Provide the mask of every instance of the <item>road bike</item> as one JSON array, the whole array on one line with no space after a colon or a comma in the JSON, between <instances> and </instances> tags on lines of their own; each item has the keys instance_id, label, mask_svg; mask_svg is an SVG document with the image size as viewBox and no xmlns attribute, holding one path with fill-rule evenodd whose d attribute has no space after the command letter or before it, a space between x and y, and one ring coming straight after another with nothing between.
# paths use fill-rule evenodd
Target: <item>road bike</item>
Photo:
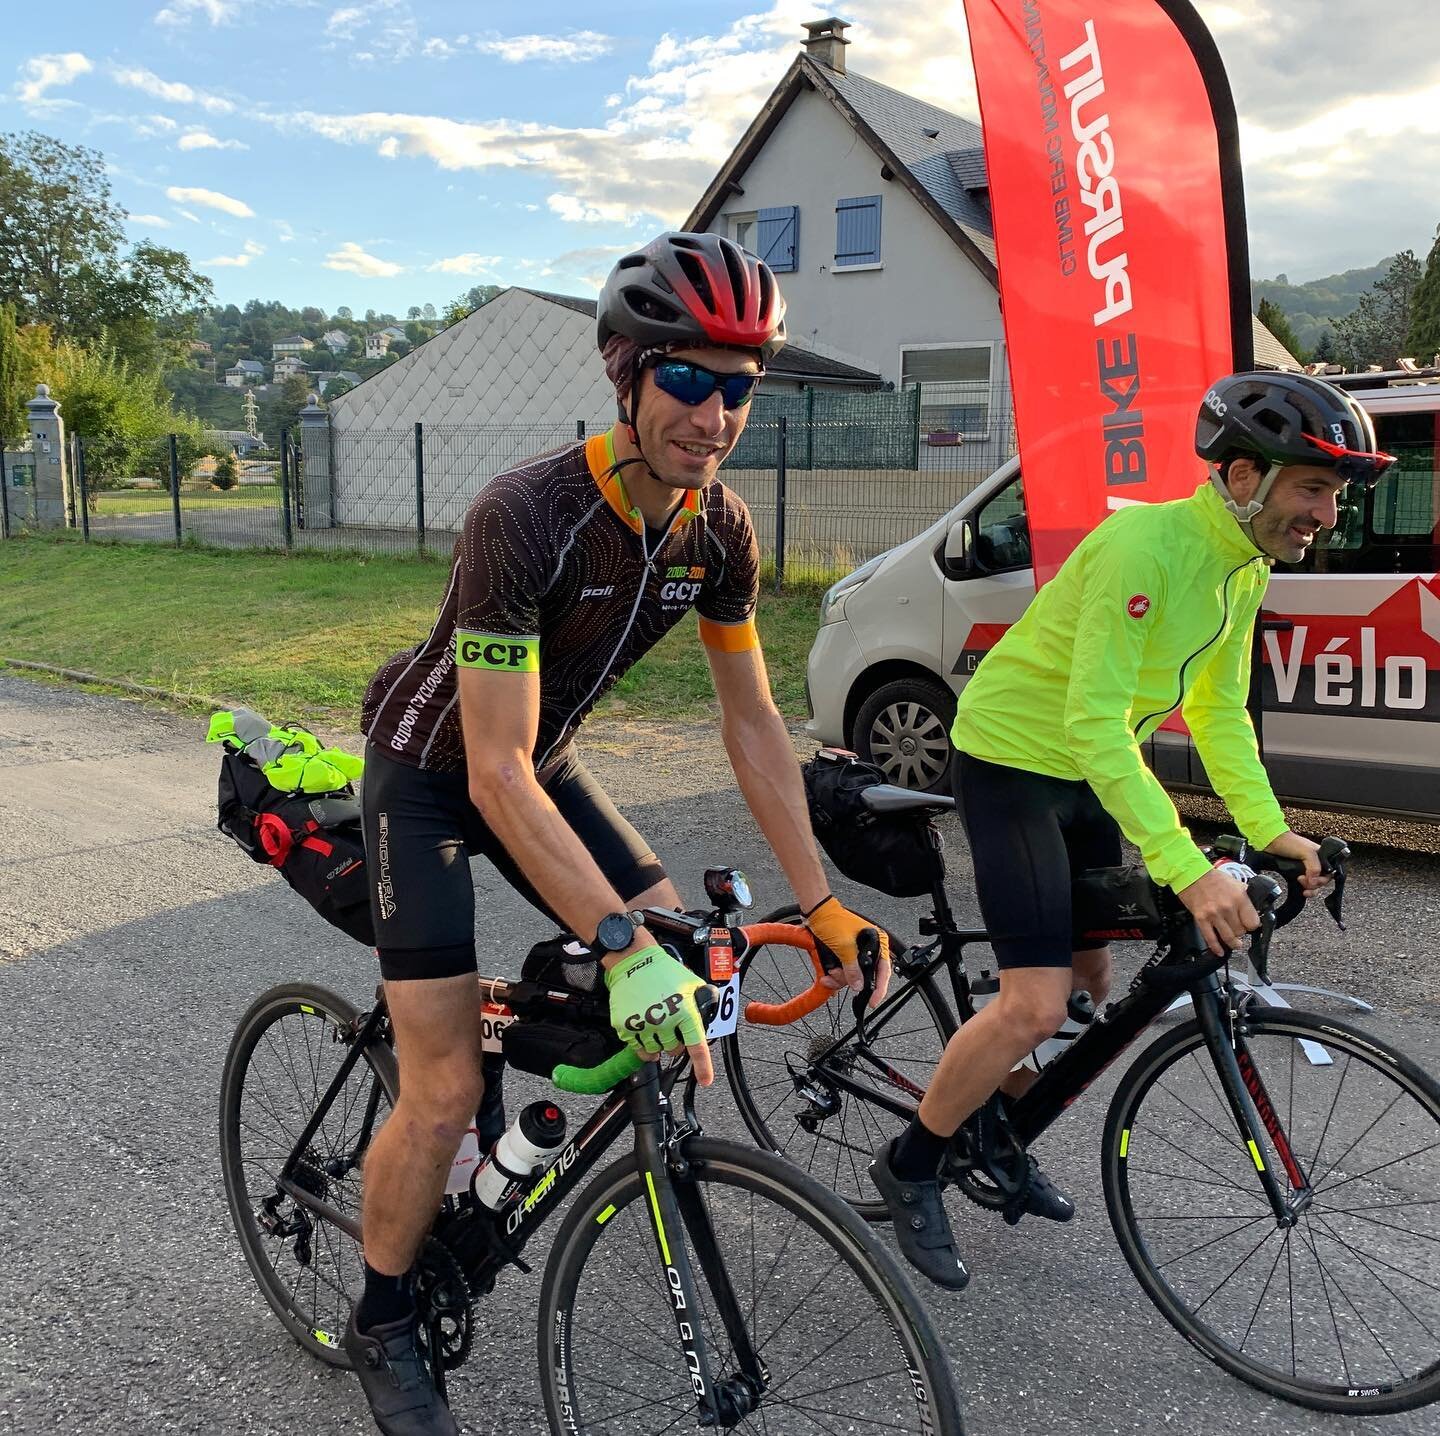
<instances>
[{"instance_id":1,"label":"road bike","mask_svg":"<svg viewBox=\"0 0 1440 1436\"><path fill-rule=\"evenodd\" d=\"M1149 936L1157 945L1125 993L1096 1013L1081 994L1071 1001L1073 1039L1017 1099L996 1095L963 1126L952 1143L941 1177L978 1205L1018 1222L1034 1165L1028 1149L1179 997L1193 1002L1194 1016L1162 1032L1121 1075L1103 1127L1101 1162L1106 1209L1125 1258L1149 1297L1176 1329L1211 1360L1264 1391L1315 1410L1378 1414L1417 1408L1440 1397L1440 1087L1415 1062L1350 1023L1289 1008L1267 1008L1224 957L1211 955L1182 905L1139 872L1116 886L1114 908L1082 945ZM889 1217L866 1173L873 1152L911 1121L945 1044L976 1007L965 951L988 943L987 932L956 925L941 874L915 945L891 935L896 984L879 1005L828 1003L812 941L795 925L791 945L771 942L747 955L741 970L744 1019L721 1045L740 1115L760 1146L783 1153L876 1222ZM1251 851L1240 838L1223 837L1213 856L1263 869L1247 881L1262 924L1248 951L1260 984L1267 984L1272 932L1303 905L1296 864ZM874 811L928 819L954 806L949 798L877 785L863 795ZM1349 849L1327 837L1321 856L1336 880L1326 905L1340 922ZM764 921L799 923L792 907Z\"/></svg>"},{"instance_id":2,"label":"road bike","mask_svg":"<svg viewBox=\"0 0 1440 1436\"><path fill-rule=\"evenodd\" d=\"M529 1274L523 1254L542 1224L574 1198L552 1241L536 1300L537 1357L544 1417L552 1431L610 1436L701 1428L763 1433L883 1430L960 1436L963 1426L951 1372L929 1317L899 1266L848 1204L774 1154L706 1137L695 1112L695 1080L686 1058L642 1064L624 1054L592 1069L558 1064L551 1076L563 1090L597 1092L620 1081L550 1162L514 1183L493 1210L470 1190L448 1195L418 1258L416 1285L423 1341L439 1389L471 1351L476 1305L510 1267ZM267 1302L300 1346L324 1362L350 1365L339 1341L363 1282L359 1198L365 1154L396 1099L399 1077L382 989L367 1012L313 983L291 983L262 994L243 1017L231 1043L222 1080L220 1131L224 1186L247 1262ZM612 1040L603 987L486 977L476 981L488 1038L510 1026ZM765 940L765 929L732 925L743 890L732 871L710 896L735 895L705 913L647 912L650 929L696 967L722 953L741 958ZM720 988L708 1029L717 1036L735 1022L738 974ZM619 1143L621 1155L597 1174L597 1163Z\"/></svg>"}]
</instances>

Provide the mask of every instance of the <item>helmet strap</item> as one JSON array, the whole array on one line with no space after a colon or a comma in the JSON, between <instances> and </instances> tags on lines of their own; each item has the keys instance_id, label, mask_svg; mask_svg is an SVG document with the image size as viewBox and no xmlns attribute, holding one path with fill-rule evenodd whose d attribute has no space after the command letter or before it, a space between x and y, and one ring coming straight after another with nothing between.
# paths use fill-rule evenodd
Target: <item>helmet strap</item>
<instances>
[{"instance_id":1,"label":"helmet strap","mask_svg":"<svg viewBox=\"0 0 1440 1436\"><path fill-rule=\"evenodd\" d=\"M1232 497L1218 465L1212 463L1209 467L1211 481L1223 499L1226 508L1247 532L1253 520L1262 510L1266 499L1283 465L1272 463L1261 478L1254 495L1247 503L1242 504Z\"/></svg>"}]
</instances>

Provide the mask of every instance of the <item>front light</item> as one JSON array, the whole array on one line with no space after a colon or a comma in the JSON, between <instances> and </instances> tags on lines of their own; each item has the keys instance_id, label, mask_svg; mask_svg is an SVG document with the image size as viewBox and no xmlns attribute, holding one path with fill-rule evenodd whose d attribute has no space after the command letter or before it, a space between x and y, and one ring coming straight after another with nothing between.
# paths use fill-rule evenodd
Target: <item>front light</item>
<instances>
[{"instance_id":1,"label":"front light","mask_svg":"<svg viewBox=\"0 0 1440 1436\"><path fill-rule=\"evenodd\" d=\"M820 608L820 620L822 625L843 620L845 616L845 600L868 580L876 570L884 556L880 555L870 560L831 586L822 597Z\"/></svg>"}]
</instances>

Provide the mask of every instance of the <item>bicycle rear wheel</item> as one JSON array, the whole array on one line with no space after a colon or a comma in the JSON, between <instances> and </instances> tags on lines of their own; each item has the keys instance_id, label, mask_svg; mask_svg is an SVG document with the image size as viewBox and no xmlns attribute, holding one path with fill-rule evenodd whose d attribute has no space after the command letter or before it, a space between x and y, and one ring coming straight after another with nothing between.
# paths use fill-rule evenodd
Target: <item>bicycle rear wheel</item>
<instances>
[{"instance_id":1,"label":"bicycle rear wheel","mask_svg":"<svg viewBox=\"0 0 1440 1436\"><path fill-rule=\"evenodd\" d=\"M278 1175L351 1048L341 1035L357 1019L357 1009L345 999L313 984L288 984L264 993L245 1014L232 1040L223 1073L220 1118L221 1160L227 1199L245 1257L268 1303L300 1345L326 1363L349 1368L340 1340L363 1285L362 1247L347 1232L279 1192ZM371 1043L329 1107L295 1171L295 1183L358 1222L360 1213L361 1165L371 1137L388 1115L399 1087L396 1063L388 1045Z\"/></svg>"},{"instance_id":2,"label":"bicycle rear wheel","mask_svg":"<svg viewBox=\"0 0 1440 1436\"><path fill-rule=\"evenodd\" d=\"M866 1019L868 1045L859 1042L850 995L840 994L814 1013L787 1026L769 1027L741 1021L734 1034L722 1040L727 1078L746 1127L761 1146L779 1152L849 1202L868 1221L890 1220L866 1173L874 1151L902 1131L913 1116L955 1025L950 1009L929 976L910 981L896 977L884 1005ZM748 957L742 976L743 999L780 1002L809 987L815 971L805 950L769 943ZM800 923L799 909L791 905L761 919L765 923ZM901 950L899 938L891 937L892 953Z\"/></svg>"},{"instance_id":3,"label":"bicycle rear wheel","mask_svg":"<svg viewBox=\"0 0 1440 1436\"><path fill-rule=\"evenodd\" d=\"M1152 1043L1123 1077L1110 1106L1104 1135L1103 1172L1107 1206L1121 1248L1148 1295L1177 1329L1220 1366L1268 1393L1313 1409L1370 1415L1414 1409L1440 1397L1440 1087L1411 1061L1348 1024L1291 1010L1250 1008L1244 1019L1236 1056L1263 1117L1277 1122L1315 1195L1291 1227L1279 1226L1257 1178L1256 1161L1239 1135L1197 1022L1190 1021ZM1260 1155L1290 1197L1295 1193L1272 1137Z\"/></svg>"},{"instance_id":4,"label":"bicycle rear wheel","mask_svg":"<svg viewBox=\"0 0 1440 1436\"><path fill-rule=\"evenodd\" d=\"M762 1436L795 1436L854 1429L963 1436L963 1425L948 1363L924 1308L895 1264L852 1210L824 1188L773 1156L729 1143L693 1137L684 1146L688 1170L672 1182L697 1190L747 1331L768 1374L759 1406L730 1429ZM694 1428L697 1396L676 1335L672 1290L659 1257L643 1177L632 1154L601 1173L576 1200L555 1238L542 1287L538 1349L543 1394L553 1433L584 1431L589 1436L638 1436ZM689 1232L682 1231L697 1289L699 1323L715 1383L735 1376L739 1362Z\"/></svg>"}]
</instances>

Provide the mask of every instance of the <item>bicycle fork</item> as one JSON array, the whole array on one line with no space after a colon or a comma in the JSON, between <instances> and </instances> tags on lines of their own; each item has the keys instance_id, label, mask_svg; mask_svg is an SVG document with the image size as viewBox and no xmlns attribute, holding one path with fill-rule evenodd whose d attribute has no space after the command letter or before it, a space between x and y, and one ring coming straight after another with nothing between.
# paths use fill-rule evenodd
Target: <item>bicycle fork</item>
<instances>
[{"instance_id":1,"label":"bicycle fork","mask_svg":"<svg viewBox=\"0 0 1440 1436\"><path fill-rule=\"evenodd\" d=\"M1255 1165L1262 1187L1279 1227L1292 1228L1313 1202L1314 1194L1309 1178L1296 1157L1281 1119L1248 1046L1232 1006L1234 996L1215 973L1207 976L1194 992L1196 1014L1240 1138ZM1266 1162L1262 1143L1267 1138L1293 1191L1288 1198L1276 1174Z\"/></svg>"},{"instance_id":2,"label":"bicycle fork","mask_svg":"<svg viewBox=\"0 0 1440 1436\"><path fill-rule=\"evenodd\" d=\"M743 1313L730 1283L709 1215L694 1182L688 1179L689 1163L665 1134L670 1122L668 1098L659 1089L655 1064L635 1076L631 1102L635 1122L637 1159L680 1346L697 1403L697 1426L732 1428L757 1408L768 1382L768 1372L754 1349ZM705 1339L698 1291L685 1240L687 1236L706 1280L721 1327L733 1345L740 1370L716 1381Z\"/></svg>"}]
</instances>

